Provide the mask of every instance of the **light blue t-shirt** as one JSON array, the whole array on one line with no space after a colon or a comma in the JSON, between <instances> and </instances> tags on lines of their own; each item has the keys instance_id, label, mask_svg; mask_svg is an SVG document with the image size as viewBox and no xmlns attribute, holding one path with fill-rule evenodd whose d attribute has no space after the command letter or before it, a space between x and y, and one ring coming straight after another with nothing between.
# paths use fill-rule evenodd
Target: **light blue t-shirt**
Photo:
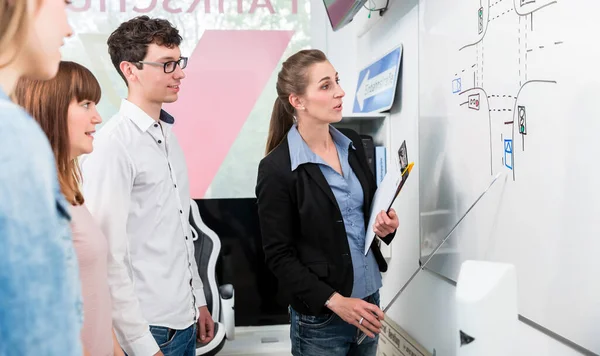
<instances>
[{"instance_id":1,"label":"light blue t-shirt","mask_svg":"<svg viewBox=\"0 0 600 356\"><path fill-rule=\"evenodd\" d=\"M19 107L10 102L5 93L0 90L0 355L68 355L79 356L82 352L80 333L83 319L81 292L77 260L72 242L68 204L60 192L54 158L47 138L37 123Z\"/></svg>"}]
</instances>

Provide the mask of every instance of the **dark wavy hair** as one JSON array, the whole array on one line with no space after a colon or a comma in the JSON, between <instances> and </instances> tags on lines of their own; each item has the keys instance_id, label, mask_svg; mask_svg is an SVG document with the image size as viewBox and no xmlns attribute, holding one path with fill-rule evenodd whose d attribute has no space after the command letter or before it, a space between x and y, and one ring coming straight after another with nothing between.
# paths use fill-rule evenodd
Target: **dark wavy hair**
<instances>
[{"instance_id":1,"label":"dark wavy hair","mask_svg":"<svg viewBox=\"0 0 600 356\"><path fill-rule=\"evenodd\" d=\"M156 18L150 18L147 16L139 16L122 23L109 37L107 42L110 56L113 64L127 85L127 81L120 69L120 63L124 61L135 63L143 60L147 54L148 45L153 43L157 45L172 48L181 44L182 38L177 30L168 20ZM140 65L136 64L140 69Z\"/></svg>"}]
</instances>

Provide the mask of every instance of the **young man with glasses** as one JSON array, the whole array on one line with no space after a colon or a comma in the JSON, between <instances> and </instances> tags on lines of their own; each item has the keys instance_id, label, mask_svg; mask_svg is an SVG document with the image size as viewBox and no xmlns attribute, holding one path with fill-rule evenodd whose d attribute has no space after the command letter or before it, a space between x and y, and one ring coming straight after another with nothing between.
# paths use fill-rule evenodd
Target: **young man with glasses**
<instances>
[{"instance_id":1,"label":"young man with glasses","mask_svg":"<svg viewBox=\"0 0 600 356\"><path fill-rule=\"evenodd\" d=\"M108 44L111 61L128 86L128 97L122 101L119 112L105 124L95 137L94 151L82 161L83 191L87 206L109 240L110 251L109 258L114 259L118 267L109 270L109 280L113 301L113 324L120 343L129 356L169 355L176 356L195 356L196 340L205 343L212 339L214 324L207 308L202 285L194 256L194 247L189 223L190 195L186 165L182 150L171 129L175 119L161 108L163 104L177 101L180 83L185 77L183 70L187 64L187 58L181 56L179 45L182 39L178 31L168 21L141 16L121 24L109 37Z\"/></svg>"}]
</instances>

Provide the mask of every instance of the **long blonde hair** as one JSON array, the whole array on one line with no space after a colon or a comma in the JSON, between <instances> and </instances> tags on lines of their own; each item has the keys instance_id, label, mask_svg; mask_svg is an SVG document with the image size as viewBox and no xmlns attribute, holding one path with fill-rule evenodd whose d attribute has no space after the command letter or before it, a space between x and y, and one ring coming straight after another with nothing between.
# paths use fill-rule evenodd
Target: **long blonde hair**
<instances>
[{"instance_id":1,"label":"long blonde hair","mask_svg":"<svg viewBox=\"0 0 600 356\"><path fill-rule=\"evenodd\" d=\"M25 37L27 33L30 20L28 13L28 0L0 0L0 55L7 48L13 49L14 51L8 59L0 63L0 68L7 66L17 57L20 46L14 45L19 42Z\"/></svg>"},{"instance_id":2,"label":"long blonde hair","mask_svg":"<svg viewBox=\"0 0 600 356\"><path fill-rule=\"evenodd\" d=\"M14 95L18 104L22 106L40 125L50 142L55 157L61 191L72 205L81 205L84 201L80 188L81 177L78 164L76 159L71 159L68 125L68 108L74 98L78 102L89 100L97 104L100 100L101 94L101 88L96 78L87 68L74 62L62 61L59 66L58 72L55 78L46 81L21 78L17 84Z\"/></svg>"}]
</instances>

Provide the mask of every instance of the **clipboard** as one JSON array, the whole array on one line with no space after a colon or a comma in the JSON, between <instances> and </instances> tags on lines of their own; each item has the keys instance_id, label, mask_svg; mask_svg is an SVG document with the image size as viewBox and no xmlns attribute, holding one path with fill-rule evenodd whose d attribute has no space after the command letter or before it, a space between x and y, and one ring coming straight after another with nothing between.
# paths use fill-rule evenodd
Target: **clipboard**
<instances>
[{"instance_id":1,"label":"clipboard","mask_svg":"<svg viewBox=\"0 0 600 356\"><path fill-rule=\"evenodd\" d=\"M414 161L409 163L407 154L406 141L403 141L398 151L398 166L389 170L375 193L371 209L369 222L367 228L366 227L364 254L367 254L373 240L375 239L376 235L373 231L373 227L378 213L383 210L389 212L393 204L403 187L414 165Z\"/></svg>"}]
</instances>

